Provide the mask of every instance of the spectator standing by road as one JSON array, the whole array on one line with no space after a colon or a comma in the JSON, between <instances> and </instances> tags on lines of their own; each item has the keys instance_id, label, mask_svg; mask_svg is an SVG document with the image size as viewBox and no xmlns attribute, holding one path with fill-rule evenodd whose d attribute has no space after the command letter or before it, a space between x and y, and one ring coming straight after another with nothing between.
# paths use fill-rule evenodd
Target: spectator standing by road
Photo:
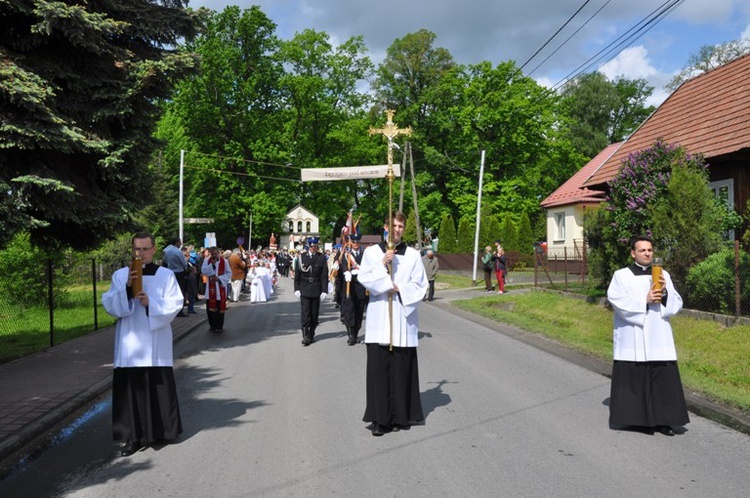
<instances>
[{"instance_id":1,"label":"spectator standing by road","mask_svg":"<svg viewBox=\"0 0 750 498\"><path fill-rule=\"evenodd\" d=\"M502 245L497 245L496 251L492 257L493 266L498 284L498 294L504 294L505 290L504 287L507 270L507 257L503 248Z\"/></svg>"},{"instance_id":2,"label":"spectator standing by road","mask_svg":"<svg viewBox=\"0 0 750 498\"><path fill-rule=\"evenodd\" d=\"M436 276L439 270L439 262L432 249L428 249L425 255L422 259L422 263L423 263L429 284L429 290L425 300L432 302L434 298L435 282Z\"/></svg>"},{"instance_id":3,"label":"spectator standing by road","mask_svg":"<svg viewBox=\"0 0 750 498\"><path fill-rule=\"evenodd\" d=\"M486 246L485 251L482 257L482 266L484 275L485 287L485 292L489 293L493 292L492 278L493 268L492 260L493 254L492 250L490 246Z\"/></svg>"},{"instance_id":4,"label":"spectator standing by road","mask_svg":"<svg viewBox=\"0 0 750 498\"><path fill-rule=\"evenodd\" d=\"M659 268L660 278L654 282L652 276L653 248L651 240L648 236L636 236L631 242L631 256L634 261L631 265L615 272L607 292L607 297L614 310L613 361L610 403L610 426L639 428L651 434L658 431L665 435L674 436L674 428L688 423L689 419L677 362L677 356L670 319L682 309L683 300L674 287L668 272Z\"/></svg>"},{"instance_id":5,"label":"spectator standing by road","mask_svg":"<svg viewBox=\"0 0 750 498\"><path fill-rule=\"evenodd\" d=\"M140 292L133 293L133 283L138 271L127 267L117 270L112 276L110 289L101 297L105 311L116 318L113 370L112 405L113 438L125 442L120 451L122 456L127 456L156 441L175 439L182 431L182 427L173 369L173 340L171 322L182 310L184 299L174 273L153 263L155 240L149 232L138 232L131 238L132 254L140 257L142 279Z\"/></svg>"},{"instance_id":6,"label":"spectator standing by road","mask_svg":"<svg viewBox=\"0 0 750 498\"><path fill-rule=\"evenodd\" d=\"M181 249L181 239L175 236L162 252L163 259L162 264L173 272L175 276L183 296L187 296L187 261ZM181 309L178 316L188 316ZM187 304L183 301L183 307Z\"/></svg>"}]
</instances>

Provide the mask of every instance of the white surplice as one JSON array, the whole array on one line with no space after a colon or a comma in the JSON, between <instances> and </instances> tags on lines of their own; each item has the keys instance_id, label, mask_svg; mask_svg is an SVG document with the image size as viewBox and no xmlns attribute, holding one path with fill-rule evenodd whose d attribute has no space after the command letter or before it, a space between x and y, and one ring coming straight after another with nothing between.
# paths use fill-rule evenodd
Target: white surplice
<instances>
[{"instance_id":1,"label":"white surplice","mask_svg":"<svg viewBox=\"0 0 750 498\"><path fill-rule=\"evenodd\" d=\"M418 347L418 316L417 309L426 293L429 285L419 252L407 246L404 255L395 254L393 262L393 281L382 261L385 253L379 244L367 248L364 252L357 280L370 292L365 325L365 343L389 344L391 339L391 321L389 311L388 296L394 282L399 287L399 294L393 294L393 347Z\"/></svg>"},{"instance_id":2,"label":"white surplice","mask_svg":"<svg viewBox=\"0 0 750 498\"><path fill-rule=\"evenodd\" d=\"M668 319L682 310L683 300L675 288L667 271L663 269L667 292L666 304L658 303L647 304L647 295L652 284L650 275L637 275L628 267L616 271L608 288L607 297L614 310L613 354L614 360L645 362L646 361L676 361L677 356L672 329Z\"/></svg>"},{"instance_id":3,"label":"white surplice","mask_svg":"<svg viewBox=\"0 0 750 498\"><path fill-rule=\"evenodd\" d=\"M167 268L159 267L154 275L143 275L143 291L148 295L149 301L148 310L136 299L128 299L126 285L130 267L118 269L113 275L111 287L102 297L102 303L107 313L118 319L115 332L114 367L171 367L173 363L173 340L171 322L183 308L183 296L173 272Z\"/></svg>"}]
</instances>

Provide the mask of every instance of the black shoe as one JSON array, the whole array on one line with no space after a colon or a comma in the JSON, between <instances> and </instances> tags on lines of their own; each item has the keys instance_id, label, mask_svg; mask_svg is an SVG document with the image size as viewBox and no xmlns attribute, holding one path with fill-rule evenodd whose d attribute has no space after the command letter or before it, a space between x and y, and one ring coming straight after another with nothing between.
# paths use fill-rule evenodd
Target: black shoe
<instances>
[{"instance_id":1,"label":"black shoe","mask_svg":"<svg viewBox=\"0 0 750 498\"><path fill-rule=\"evenodd\" d=\"M142 446L139 441L134 442L128 439L125 444L120 450L120 456L129 456L136 452L142 448Z\"/></svg>"},{"instance_id":2,"label":"black shoe","mask_svg":"<svg viewBox=\"0 0 750 498\"><path fill-rule=\"evenodd\" d=\"M378 437L384 435L386 431L385 432L384 428L377 423L373 423L371 429L371 431L372 435Z\"/></svg>"},{"instance_id":3,"label":"black shoe","mask_svg":"<svg viewBox=\"0 0 750 498\"><path fill-rule=\"evenodd\" d=\"M657 426L656 430L657 430L662 434L666 436L674 436L675 434L674 430L669 426Z\"/></svg>"}]
</instances>

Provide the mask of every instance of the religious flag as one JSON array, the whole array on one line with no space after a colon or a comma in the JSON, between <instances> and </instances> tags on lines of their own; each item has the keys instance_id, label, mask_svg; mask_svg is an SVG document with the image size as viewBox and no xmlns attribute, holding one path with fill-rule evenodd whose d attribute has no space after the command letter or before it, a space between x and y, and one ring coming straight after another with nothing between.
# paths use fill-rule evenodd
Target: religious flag
<instances>
[{"instance_id":1,"label":"religious flag","mask_svg":"<svg viewBox=\"0 0 750 498\"><path fill-rule=\"evenodd\" d=\"M346 236L353 233L353 229L352 210L350 209L345 223L341 230L342 243L345 240Z\"/></svg>"}]
</instances>

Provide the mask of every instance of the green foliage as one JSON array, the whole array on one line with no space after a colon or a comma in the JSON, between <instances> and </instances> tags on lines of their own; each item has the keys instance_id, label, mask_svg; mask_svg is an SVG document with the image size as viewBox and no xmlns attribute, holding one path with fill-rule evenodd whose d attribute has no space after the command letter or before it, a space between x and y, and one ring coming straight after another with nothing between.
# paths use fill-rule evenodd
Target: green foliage
<instances>
[{"instance_id":1,"label":"green foliage","mask_svg":"<svg viewBox=\"0 0 750 498\"><path fill-rule=\"evenodd\" d=\"M650 209L654 236L654 242L659 253L668 264L674 281L679 285L683 283L692 265L720 249L723 244L723 219L728 216L726 205L713 196L707 185L707 177L702 170L676 166L673 170L667 189L666 195Z\"/></svg>"},{"instance_id":2,"label":"green foliage","mask_svg":"<svg viewBox=\"0 0 750 498\"><path fill-rule=\"evenodd\" d=\"M667 90L672 91L676 90L682 83L691 79L707 71L715 69L747 54L750 53L750 40L746 37L741 39L728 41L717 45L709 46L701 46L697 52L690 55L686 64L680 72L676 75L664 86Z\"/></svg>"},{"instance_id":3,"label":"green foliage","mask_svg":"<svg viewBox=\"0 0 750 498\"><path fill-rule=\"evenodd\" d=\"M0 136L0 185L4 185L0 209L5 242L19 229L28 232L32 244L42 246L91 248L117 231L130 228L133 215L150 200L148 158L157 144L151 136L158 113L158 102L169 96L176 79L193 72L197 59L190 53L176 53L166 48L194 36L201 15L185 8L182 2L141 2L138 8L124 8L120 0L105 0L96 2L3 2L3 13L0 17L0 52L4 53L0 73L0 99L3 103L2 132ZM13 205L11 212L2 208Z\"/></svg>"},{"instance_id":4,"label":"green foliage","mask_svg":"<svg viewBox=\"0 0 750 498\"><path fill-rule=\"evenodd\" d=\"M531 225L530 219L527 213L523 212L521 215L518 227L517 235L518 245L517 250L523 254L529 254L533 253L535 240Z\"/></svg>"},{"instance_id":5,"label":"green foliage","mask_svg":"<svg viewBox=\"0 0 750 498\"><path fill-rule=\"evenodd\" d=\"M592 272L605 286L616 269L626 265L630 259L629 241L632 236L641 234L652 235L656 252L662 256L679 289L682 285L691 265L719 249L727 211L720 206L707 187L707 177L702 157L689 155L683 148L668 145L659 140L652 147L631 155L623 162L616 177L609 183L610 191L605 205L586 216L584 223L586 236L592 251L590 255Z\"/></svg>"},{"instance_id":6,"label":"green foliage","mask_svg":"<svg viewBox=\"0 0 750 498\"><path fill-rule=\"evenodd\" d=\"M482 212L479 239L480 252L483 252L483 248L487 246L494 247L494 241L498 239L501 232L500 224L496 216L484 210Z\"/></svg>"},{"instance_id":7,"label":"green foliage","mask_svg":"<svg viewBox=\"0 0 750 498\"><path fill-rule=\"evenodd\" d=\"M726 314L734 314L736 310L735 287L735 254L733 249L726 248L718 252L710 255L702 261L694 265L689 271L685 281L684 292L685 306L693 309ZM741 284L741 308L747 309L750 305L750 286L744 284L750 281L750 255L741 250L739 264L739 276Z\"/></svg>"},{"instance_id":8,"label":"green foliage","mask_svg":"<svg viewBox=\"0 0 750 498\"><path fill-rule=\"evenodd\" d=\"M501 226L499 235L495 239L499 239L501 244L507 253L514 252L519 252L518 232L514 221L511 215L507 213L504 218Z\"/></svg>"},{"instance_id":9,"label":"green foliage","mask_svg":"<svg viewBox=\"0 0 750 498\"><path fill-rule=\"evenodd\" d=\"M613 81L608 80L606 76L597 71L580 76L566 84L562 92L564 106L567 115L571 120L569 140L579 152L588 157L593 157L610 144L623 140L633 132L654 110L653 106L645 107L645 101L653 93L653 87L648 86L646 81L642 79L630 80L620 77Z\"/></svg>"},{"instance_id":10,"label":"green foliage","mask_svg":"<svg viewBox=\"0 0 750 498\"><path fill-rule=\"evenodd\" d=\"M461 253L473 253L474 248L475 228L475 224L473 218L465 216L460 219L457 234L456 252Z\"/></svg>"},{"instance_id":11,"label":"green foliage","mask_svg":"<svg viewBox=\"0 0 750 498\"><path fill-rule=\"evenodd\" d=\"M0 300L10 305L26 307L43 305L48 303L48 261L54 254L31 245L29 233L17 233L0 253L0 273L7 276L12 274L12 278L6 278L0 292ZM62 267L63 257L59 254L55 259L53 270L54 287L53 298L54 302L58 304L64 300L65 294L63 289L66 279Z\"/></svg>"},{"instance_id":12,"label":"green foliage","mask_svg":"<svg viewBox=\"0 0 750 498\"><path fill-rule=\"evenodd\" d=\"M416 222L416 216L414 211L410 211L407 217L405 228L402 238L407 244L412 245L417 241Z\"/></svg>"},{"instance_id":13,"label":"green foliage","mask_svg":"<svg viewBox=\"0 0 750 498\"><path fill-rule=\"evenodd\" d=\"M457 237L455 223L452 215L448 213L443 218L440 225L438 250L442 253L452 253L456 252L457 241Z\"/></svg>"}]
</instances>

